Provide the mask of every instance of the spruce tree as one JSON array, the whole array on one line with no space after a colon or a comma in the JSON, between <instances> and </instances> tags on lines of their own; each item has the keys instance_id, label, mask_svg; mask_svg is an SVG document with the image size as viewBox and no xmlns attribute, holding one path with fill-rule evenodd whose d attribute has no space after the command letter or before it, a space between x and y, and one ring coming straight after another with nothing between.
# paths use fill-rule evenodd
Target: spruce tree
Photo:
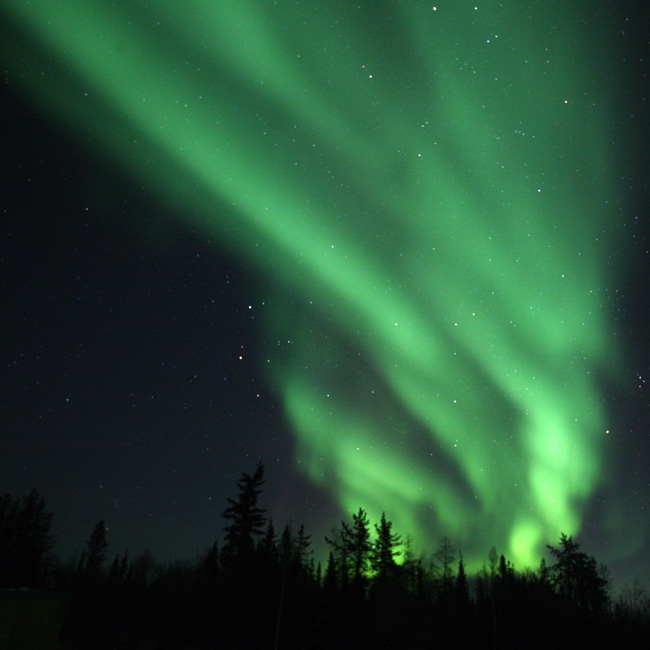
<instances>
[{"instance_id":1,"label":"spruce tree","mask_svg":"<svg viewBox=\"0 0 650 650\"><path fill-rule=\"evenodd\" d=\"M38 587L43 581L47 566L47 555L53 546L54 538L50 533L52 517L52 513L46 512L44 498L34 489L20 500L14 499L8 493L0 498L0 587Z\"/></svg>"},{"instance_id":2,"label":"spruce tree","mask_svg":"<svg viewBox=\"0 0 650 650\"><path fill-rule=\"evenodd\" d=\"M386 520L385 512L383 512L380 523L375 525L377 536L374 546L372 549L370 560L372 568L376 573L378 579L382 581L386 579L393 574L396 566L395 558L399 557L400 553L397 549L401 543L401 537L392 531L392 522Z\"/></svg>"},{"instance_id":3,"label":"spruce tree","mask_svg":"<svg viewBox=\"0 0 650 650\"><path fill-rule=\"evenodd\" d=\"M369 523L367 513L360 507L358 513L352 516L353 521L351 526L342 522L341 538L351 562L352 576L353 580L357 583L361 581L368 567L370 555L370 541Z\"/></svg>"},{"instance_id":4,"label":"spruce tree","mask_svg":"<svg viewBox=\"0 0 650 650\"><path fill-rule=\"evenodd\" d=\"M106 528L104 520L99 520L93 529L85 547L85 560L83 568L87 574L95 578L101 575L102 568L107 556L108 543L106 537Z\"/></svg>"},{"instance_id":5,"label":"spruce tree","mask_svg":"<svg viewBox=\"0 0 650 650\"><path fill-rule=\"evenodd\" d=\"M456 601L461 608L466 608L469 604L469 588L463 560L462 553L459 552L459 556L458 569L456 577L455 586Z\"/></svg>"},{"instance_id":6,"label":"spruce tree","mask_svg":"<svg viewBox=\"0 0 650 650\"><path fill-rule=\"evenodd\" d=\"M258 506L258 501L264 482L264 466L259 462L252 476L247 473L243 473L242 477L237 483L239 490L239 495L237 499L228 498L229 505L223 513L223 517L233 523L225 528L226 533L224 545L222 551L224 560L245 560L251 557L255 547L255 540L263 534L266 521L264 514L266 510Z\"/></svg>"},{"instance_id":7,"label":"spruce tree","mask_svg":"<svg viewBox=\"0 0 650 650\"><path fill-rule=\"evenodd\" d=\"M598 570L596 560L592 557L580 550L579 544L574 541L572 537L562 534L559 547L547 546L556 561L550 569L551 581L568 609L580 610L592 614L602 613L606 611L609 605L609 596L607 590L607 580L601 576Z\"/></svg>"}]
</instances>

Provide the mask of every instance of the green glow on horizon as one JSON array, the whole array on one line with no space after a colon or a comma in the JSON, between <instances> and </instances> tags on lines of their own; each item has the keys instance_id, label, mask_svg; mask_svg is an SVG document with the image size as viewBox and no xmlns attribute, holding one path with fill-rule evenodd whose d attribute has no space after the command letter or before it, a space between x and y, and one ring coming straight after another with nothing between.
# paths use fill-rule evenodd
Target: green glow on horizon
<instances>
[{"instance_id":1,"label":"green glow on horizon","mask_svg":"<svg viewBox=\"0 0 650 650\"><path fill-rule=\"evenodd\" d=\"M26 34L23 52L4 52L8 67L43 104L172 204L212 240L233 247L276 287L265 311L267 340L280 343L266 351L268 378L277 387L297 439L296 466L351 511L362 505L376 522L384 509L396 528L424 548L444 534L457 541L471 565L494 543L520 567L536 563L545 543L579 530L582 509L602 477L605 419L597 369L617 370L606 305L605 228L611 212L613 161L609 160L607 122L613 87L594 52L612 44L582 22L579 3L547 2L532 7L502 7L496 2L440 4L382 3L367 11L352 3L193 2L101 3L8 0L10 19Z\"/></svg>"}]
</instances>

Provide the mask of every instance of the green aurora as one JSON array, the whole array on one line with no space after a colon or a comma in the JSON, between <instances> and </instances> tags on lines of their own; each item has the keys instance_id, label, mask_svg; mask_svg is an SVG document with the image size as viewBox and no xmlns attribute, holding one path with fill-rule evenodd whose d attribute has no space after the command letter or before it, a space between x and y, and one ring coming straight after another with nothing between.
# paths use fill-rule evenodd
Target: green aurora
<instances>
[{"instance_id":1,"label":"green aurora","mask_svg":"<svg viewBox=\"0 0 650 650\"><path fill-rule=\"evenodd\" d=\"M295 467L335 497L343 509L365 508L376 522L383 511L421 549L444 533L461 546L471 565L493 543L520 567L537 563L544 545L563 532L578 533L585 505L603 478L607 423L600 386L603 367L615 376L620 355L613 344L607 299L607 248L613 246L607 220L620 208L613 184L617 161L612 158L608 125L617 88L608 62L615 40L596 16L594 3L552 1L540 3L446 2L436 7L424 2L285 2L226 0L185 3L167 1L98 3L6 0L2 13L21 40L21 49L1 46L8 71L43 108L141 182L219 246L235 250L268 283L259 363L282 401L295 441Z\"/></svg>"}]
</instances>

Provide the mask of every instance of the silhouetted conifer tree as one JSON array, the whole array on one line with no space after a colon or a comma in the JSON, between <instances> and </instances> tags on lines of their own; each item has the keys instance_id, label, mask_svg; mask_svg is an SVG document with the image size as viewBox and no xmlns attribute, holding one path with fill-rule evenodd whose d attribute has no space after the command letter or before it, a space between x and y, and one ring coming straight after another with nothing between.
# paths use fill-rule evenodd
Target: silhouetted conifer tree
<instances>
[{"instance_id":1,"label":"silhouetted conifer tree","mask_svg":"<svg viewBox=\"0 0 650 650\"><path fill-rule=\"evenodd\" d=\"M358 513L352 516L353 521L351 526L342 521L341 538L351 562L352 576L353 580L358 583L362 580L368 567L370 555L370 538L369 523L367 513L360 507Z\"/></svg>"},{"instance_id":2,"label":"silhouetted conifer tree","mask_svg":"<svg viewBox=\"0 0 650 650\"><path fill-rule=\"evenodd\" d=\"M218 577L219 569L219 555L217 542L215 541L204 555L203 562L203 569L204 573L209 579L214 580Z\"/></svg>"},{"instance_id":3,"label":"silhouetted conifer tree","mask_svg":"<svg viewBox=\"0 0 650 650\"><path fill-rule=\"evenodd\" d=\"M540 583L544 584L548 584L550 580L549 571L546 562L545 558L542 558L537 572L537 577Z\"/></svg>"},{"instance_id":4,"label":"silhouetted conifer tree","mask_svg":"<svg viewBox=\"0 0 650 650\"><path fill-rule=\"evenodd\" d=\"M312 551L311 546L311 535L308 535L305 530L304 523L300 526L295 540L296 554L299 564L307 571L309 570Z\"/></svg>"},{"instance_id":5,"label":"silhouetted conifer tree","mask_svg":"<svg viewBox=\"0 0 650 650\"><path fill-rule=\"evenodd\" d=\"M128 556L128 550L125 551L121 558L118 553L116 554L111 565L109 572L109 580L112 586L117 587L123 585L127 578L129 569Z\"/></svg>"},{"instance_id":6,"label":"silhouetted conifer tree","mask_svg":"<svg viewBox=\"0 0 650 650\"><path fill-rule=\"evenodd\" d=\"M287 567L294 568L295 566L295 561L296 551L292 532L290 526L287 524L283 530L277 548L279 561L285 572Z\"/></svg>"},{"instance_id":7,"label":"silhouetted conifer tree","mask_svg":"<svg viewBox=\"0 0 650 650\"><path fill-rule=\"evenodd\" d=\"M320 560L317 564L315 572L315 576L316 586L320 588L321 587L323 583L322 576L322 566Z\"/></svg>"},{"instance_id":8,"label":"silhouetted conifer tree","mask_svg":"<svg viewBox=\"0 0 650 650\"><path fill-rule=\"evenodd\" d=\"M488 556L490 567L490 576L493 577L496 575L498 564L499 557L495 547L493 545L489 550Z\"/></svg>"},{"instance_id":9,"label":"silhouetted conifer tree","mask_svg":"<svg viewBox=\"0 0 650 650\"><path fill-rule=\"evenodd\" d=\"M563 533L558 547L547 545L556 562L550 569L551 581L567 606L593 614L606 612L609 605L609 597L607 591L607 580L600 575L594 558L579 550L579 546L571 536L567 536Z\"/></svg>"},{"instance_id":10,"label":"silhouetted conifer tree","mask_svg":"<svg viewBox=\"0 0 650 650\"><path fill-rule=\"evenodd\" d=\"M337 567L334 552L330 550L323 580L323 588L327 595L335 593L339 585L339 582L337 572Z\"/></svg>"},{"instance_id":11,"label":"silhouetted conifer tree","mask_svg":"<svg viewBox=\"0 0 650 650\"><path fill-rule=\"evenodd\" d=\"M514 571L512 565L506 561L505 555L501 554L499 559L498 574L500 578L505 579L512 577L514 575Z\"/></svg>"},{"instance_id":12,"label":"silhouetted conifer tree","mask_svg":"<svg viewBox=\"0 0 650 650\"><path fill-rule=\"evenodd\" d=\"M277 543L277 537L272 518L269 518L267 524L264 534L259 543L259 549L264 562L270 563L275 560L277 549L276 545Z\"/></svg>"},{"instance_id":13,"label":"silhouetted conifer tree","mask_svg":"<svg viewBox=\"0 0 650 650\"><path fill-rule=\"evenodd\" d=\"M0 587L38 587L44 582L48 561L47 555L53 545L54 537L50 534L52 514L45 511L45 501L35 489L20 500L14 499L8 493L0 498Z\"/></svg>"},{"instance_id":14,"label":"silhouetted conifer tree","mask_svg":"<svg viewBox=\"0 0 650 650\"><path fill-rule=\"evenodd\" d=\"M329 555L329 559L326 571L326 581L328 581L328 574L330 578L329 584L336 583L337 588L345 588L349 582L350 568L350 555L348 546L344 543L341 529L337 526L333 526L330 537L325 537L326 543L330 546L332 550Z\"/></svg>"},{"instance_id":15,"label":"silhouetted conifer tree","mask_svg":"<svg viewBox=\"0 0 650 650\"><path fill-rule=\"evenodd\" d=\"M265 510L257 505L264 481L264 466L259 462L253 475L243 473L242 477L237 483L240 492L237 500L228 498L229 507L223 512L223 517L233 523L225 528L226 534L222 554L226 561L231 559L246 560L251 558L255 545L255 540L264 532L265 516Z\"/></svg>"},{"instance_id":16,"label":"silhouetted conifer tree","mask_svg":"<svg viewBox=\"0 0 650 650\"><path fill-rule=\"evenodd\" d=\"M387 520L384 511L379 524L375 524L375 528L377 536L371 551L370 558L371 567L375 572L377 578L381 581L385 581L390 577L394 575L397 564L395 558L400 556L400 552L398 548L401 543L401 537L397 534L392 532L392 522Z\"/></svg>"},{"instance_id":17,"label":"silhouetted conifer tree","mask_svg":"<svg viewBox=\"0 0 650 650\"><path fill-rule=\"evenodd\" d=\"M455 584L455 596L457 602L461 608L466 608L469 604L469 588L463 560L462 553L459 552L459 558L458 567Z\"/></svg>"},{"instance_id":18,"label":"silhouetted conifer tree","mask_svg":"<svg viewBox=\"0 0 650 650\"><path fill-rule=\"evenodd\" d=\"M278 575L281 570L277 537L272 519L269 518L263 534L259 539L256 551L255 564L257 575L256 580L258 584L258 589L267 592L272 589Z\"/></svg>"},{"instance_id":19,"label":"silhouetted conifer tree","mask_svg":"<svg viewBox=\"0 0 650 650\"><path fill-rule=\"evenodd\" d=\"M93 529L84 549L84 559L81 569L85 572L87 576L93 579L99 578L102 572L102 568L107 556L108 543L106 536L106 528L104 520L99 520Z\"/></svg>"}]
</instances>

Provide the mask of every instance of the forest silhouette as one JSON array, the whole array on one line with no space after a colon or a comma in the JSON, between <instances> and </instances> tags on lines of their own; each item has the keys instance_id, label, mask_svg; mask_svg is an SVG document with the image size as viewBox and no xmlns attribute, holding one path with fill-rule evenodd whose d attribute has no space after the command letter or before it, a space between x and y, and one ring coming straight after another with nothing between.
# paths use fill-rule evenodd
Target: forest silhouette
<instances>
[{"instance_id":1,"label":"forest silhouette","mask_svg":"<svg viewBox=\"0 0 650 650\"><path fill-rule=\"evenodd\" d=\"M35 490L21 499L0 496L0 626L8 624L9 602L26 593L66 595L67 607L58 649L188 649L347 649L518 648L647 647L650 640L650 599L644 587L637 582L612 599L606 572L573 538L561 533L557 545L548 545L548 562L542 557L537 570L517 570L505 556L489 548L483 568L474 574L467 573L461 552L444 536L433 555L417 554L384 514L379 522L371 523L363 508L335 526L325 539L330 554L323 564L314 560L311 537L303 527L285 526L279 534L259 501L264 485L264 466L259 463L253 473L243 473L224 511L225 535L220 548L216 542L193 561L157 562L149 551L131 559L126 552L109 560L105 521L97 521L79 557L64 563L53 555L52 514L47 511L44 498ZM6 647L22 647L18 629Z\"/></svg>"}]
</instances>

